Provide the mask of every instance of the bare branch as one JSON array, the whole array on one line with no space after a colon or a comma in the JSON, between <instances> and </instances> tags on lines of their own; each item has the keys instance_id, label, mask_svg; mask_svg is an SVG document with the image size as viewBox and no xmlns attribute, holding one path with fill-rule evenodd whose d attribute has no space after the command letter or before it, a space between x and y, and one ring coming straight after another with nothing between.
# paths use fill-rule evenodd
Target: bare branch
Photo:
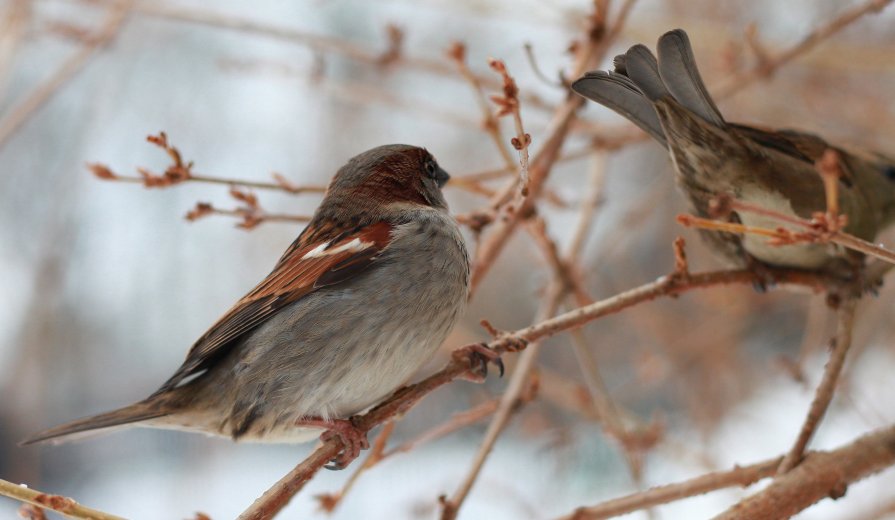
<instances>
[{"instance_id":1,"label":"bare branch","mask_svg":"<svg viewBox=\"0 0 895 520\"><path fill-rule=\"evenodd\" d=\"M760 278L751 270L725 270L692 274L684 280L674 276L664 276L655 281L583 307L565 313L502 336L488 343L487 347L499 354L517 350L520 344L530 343L582 325L599 318L663 296L674 296L695 289L733 284L754 284ZM333 436L273 486L238 518L242 520L256 520L269 519L285 506L313 475L342 450L342 440ZM468 356L456 356L439 371L420 382L401 389L367 413L354 418L353 422L362 431L367 431L399 414L407 411L433 390L468 373L475 367ZM777 284L795 284L822 291L832 280L824 276L803 271L770 268Z\"/></svg>"},{"instance_id":2,"label":"bare branch","mask_svg":"<svg viewBox=\"0 0 895 520\"><path fill-rule=\"evenodd\" d=\"M606 501L595 506L579 508L574 513L561 517L556 520L595 520L609 518L640 510L729 487L746 487L773 475L780 463L782 456L745 466L737 466L730 470L709 473L678 483L657 486L645 491Z\"/></svg>"},{"instance_id":3,"label":"bare branch","mask_svg":"<svg viewBox=\"0 0 895 520\"><path fill-rule=\"evenodd\" d=\"M844 11L840 15L817 27L796 44L775 55L770 55L766 52L761 54L756 67L745 72L733 75L727 78L715 91L717 98L723 98L731 95L759 80L769 77L780 68L796 58L808 52L831 36L868 14L879 12L893 1L891 0L870 0L864 3ZM754 35L753 35L748 39L753 40L752 48L756 48Z\"/></svg>"},{"instance_id":4,"label":"bare branch","mask_svg":"<svg viewBox=\"0 0 895 520\"><path fill-rule=\"evenodd\" d=\"M0 494L34 506L51 510L71 518L94 520L124 520L123 518L84 506L70 498L59 495L48 494L0 479Z\"/></svg>"},{"instance_id":5,"label":"bare branch","mask_svg":"<svg viewBox=\"0 0 895 520\"><path fill-rule=\"evenodd\" d=\"M0 122L0 149L7 142L10 136L69 81L84 68L97 51L109 44L118 33L126 18L131 6L130 0L116 0L110 3L108 12L95 37L84 45L72 55L42 84L33 90L21 101L15 105Z\"/></svg>"},{"instance_id":6,"label":"bare branch","mask_svg":"<svg viewBox=\"0 0 895 520\"><path fill-rule=\"evenodd\" d=\"M804 452L826 412L833 397L838 380L851 344L857 301L853 298L847 298L839 305L837 332L833 343L832 350L821 381L817 388L806 418L798 436L793 446L784 459L778 470L781 474L790 471L800 463Z\"/></svg>"},{"instance_id":7,"label":"bare branch","mask_svg":"<svg viewBox=\"0 0 895 520\"><path fill-rule=\"evenodd\" d=\"M236 185L251 188L281 191L292 194L315 193L324 193L327 187L314 185L301 186L293 183L277 172L272 173L273 182L256 181L237 179L228 179L194 173L192 161L184 161L178 148L171 145L165 132L147 136L146 140L164 151L172 161L161 174L155 173L150 169L142 167L136 168L140 176L128 176L117 173L108 166L98 163L88 163L87 167L98 179L111 181L139 183L148 188L163 188L186 182L196 182L232 186Z\"/></svg>"},{"instance_id":8,"label":"bare branch","mask_svg":"<svg viewBox=\"0 0 895 520\"><path fill-rule=\"evenodd\" d=\"M731 520L747 518L788 518L817 502L826 498L838 499L845 495L849 485L895 464L895 426L890 426L862 436L849 444L829 452L813 452L806 456L800 465L786 474L777 477L768 487L737 504L725 512L715 517L715 520Z\"/></svg>"}]
</instances>

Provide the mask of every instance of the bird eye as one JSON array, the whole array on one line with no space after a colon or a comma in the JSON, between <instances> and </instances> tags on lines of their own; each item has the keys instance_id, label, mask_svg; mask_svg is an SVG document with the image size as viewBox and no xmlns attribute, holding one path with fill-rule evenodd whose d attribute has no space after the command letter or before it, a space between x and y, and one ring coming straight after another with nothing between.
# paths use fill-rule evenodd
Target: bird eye
<instances>
[{"instance_id":1,"label":"bird eye","mask_svg":"<svg viewBox=\"0 0 895 520\"><path fill-rule=\"evenodd\" d=\"M437 166L433 160L429 160L425 162L424 167L426 174L431 178L435 178L437 170L438 170Z\"/></svg>"},{"instance_id":2,"label":"bird eye","mask_svg":"<svg viewBox=\"0 0 895 520\"><path fill-rule=\"evenodd\" d=\"M891 181L895 181L895 165L887 165L882 168L882 172L887 179Z\"/></svg>"}]
</instances>

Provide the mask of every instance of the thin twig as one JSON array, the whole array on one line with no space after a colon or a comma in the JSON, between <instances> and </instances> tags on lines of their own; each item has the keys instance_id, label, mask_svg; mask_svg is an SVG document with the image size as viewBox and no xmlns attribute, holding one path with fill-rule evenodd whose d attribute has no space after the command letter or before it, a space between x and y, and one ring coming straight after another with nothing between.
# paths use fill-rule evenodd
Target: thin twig
<instances>
[{"instance_id":1,"label":"thin twig","mask_svg":"<svg viewBox=\"0 0 895 520\"><path fill-rule=\"evenodd\" d=\"M306 223L310 221L311 217L303 215L282 214L276 213L269 213L256 206L254 208L249 206L232 209L224 209L218 208L209 203L200 202L184 216L188 221L195 221L210 215L218 215L238 218L240 221L236 226L242 229L250 230L265 222Z\"/></svg>"},{"instance_id":2,"label":"thin twig","mask_svg":"<svg viewBox=\"0 0 895 520\"><path fill-rule=\"evenodd\" d=\"M393 46L388 31L384 48L380 50L372 49L368 43L354 42L337 37L312 33L291 27L208 10L182 7L155 2L140 1L133 4L133 12L146 16L230 30L288 42L306 47L318 53L338 54L354 61L378 67L388 66L393 67L399 66L448 77L456 77L453 69L442 60L413 56L403 52L387 61L382 58L388 57ZM551 110L555 108L534 93L522 93L523 97L528 105L544 110ZM499 88L499 83L487 75L479 74L477 79L490 88ZM87 0L93 3L105 3L111 0Z\"/></svg>"},{"instance_id":3,"label":"thin twig","mask_svg":"<svg viewBox=\"0 0 895 520\"><path fill-rule=\"evenodd\" d=\"M754 68L726 78L720 86L714 90L716 98L723 98L731 95L759 80L770 76L785 64L808 52L831 36L868 14L879 12L893 0L871 0L846 10L836 17L817 27L805 36L796 44L772 56L765 55Z\"/></svg>"},{"instance_id":4,"label":"thin twig","mask_svg":"<svg viewBox=\"0 0 895 520\"><path fill-rule=\"evenodd\" d=\"M235 185L250 188L281 191L292 194L315 193L323 193L327 190L325 186L310 185L304 186L294 184L279 173L273 172L273 182L256 181L237 179L229 179L195 173L193 161L185 161L179 149L170 142L166 133L162 131L157 134L151 134L146 137L146 141L164 151L171 161L161 174L155 173L148 168L138 167L139 176L128 176L120 174L103 164L97 163L87 163L87 168L98 178L102 180L121 182L139 183L148 188L161 188L168 187L186 182L196 182L231 186L231 191Z\"/></svg>"},{"instance_id":5,"label":"thin twig","mask_svg":"<svg viewBox=\"0 0 895 520\"><path fill-rule=\"evenodd\" d=\"M0 479L0 495L6 496L22 502L57 512L69 518L92 520L125 520L121 517L84 506L72 499L67 497L40 492L23 485L17 485L8 481Z\"/></svg>"},{"instance_id":6,"label":"thin twig","mask_svg":"<svg viewBox=\"0 0 895 520\"><path fill-rule=\"evenodd\" d=\"M356 469L343 485L341 490L335 493L320 494L315 497L320 505L321 509L328 513L332 513L346 495L353 487L361 475L374 466L381 462L385 457L384 453L387 442L390 438L396 426L396 421L391 421L386 423L374 442L371 447L368 455L361 465Z\"/></svg>"},{"instance_id":7,"label":"thin twig","mask_svg":"<svg viewBox=\"0 0 895 520\"><path fill-rule=\"evenodd\" d=\"M530 377L541 348L542 342L532 341L521 355L495 413L486 431L483 439L463 480L450 498L441 497L442 512L441 520L455 520L461 507L476 481L500 434L504 431L524 392L526 384ZM538 313L538 319L542 320L555 315L565 294L564 286L553 283Z\"/></svg>"},{"instance_id":8,"label":"thin twig","mask_svg":"<svg viewBox=\"0 0 895 520\"><path fill-rule=\"evenodd\" d=\"M571 514L561 517L556 520L596 520L608 518L687 498L730 487L747 487L765 478L772 477L782 458L778 457L745 466L736 466L730 470L708 473L682 482L658 486L622 497L605 501L595 506L579 508Z\"/></svg>"},{"instance_id":9,"label":"thin twig","mask_svg":"<svg viewBox=\"0 0 895 520\"><path fill-rule=\"evenodd\" d=\"M768 487L741 502L718 517L714 520L734 520L760 518L788 518L823 498L839 498L844 494L848 485L895 463L895 425L865 435L833 451L809 452L800 466L783 476L779 477ZM710 473L678 483L665 485L604 502L595 506L583 508L556 520L600 520L730 487L746 487L775 474L783 456L745 466L737 466L730 470Z\"/></svg>"},{"instance_id":10,"label":"thin twig","mask_svg":"<svg viewBox=\"0 0 895 520\"><path fill-rule=\"evenodd\" d=\"M727 270L692 274L685 279L673 276L664 276L652 282L505 335L490 342L486 345L499 354L516 349L521 344L533 342L582 325L599 318L663 296L675 296L694 289L733 284L754 284L759 278L753 271L745 270ZM258 520L269 519L285 506L312 476L343 449L342 441L334 435L272 487L240 516L240 520ZM438 372L415 384L401 389L366 414L356 417L353 421L361 431L367 431L414 406L417 402L437 388L466 374L473 368L468 357L457 356ZM832 280L817 274L796 270L769 268L778 285L795 284L822 291Z\"/></svg>"},{"instance_id":11,"label":"thin twig","mask_svg":"<svg viewBox=\"0 0 895 520\"><path fill-rule=\"evenodd\" d=\"M826 498L838 499L845 495L849 485L895 464L895 426L890 426L867 434L846 445L831 451L809 453L800 465L784 475L778 476L768 487L745 499L718 516L713 520L730 520L768 518L788 518L817 502Z\"/></svg>"},{"instance_id":12,"label":"thin twig","mask_svg":"<svg viewBox=\"0 0 895 520\"><path fill-rule=\"evenodd\" d=\"M309 71L306 67L299 67L266 59L243 59L230 58L219 61L226 70L233 72L270 75L280 78L307 80L310 76L312 80L311 85L316 93L323 93L359 106L369 106L373 104L380 104L417 115L424 114L434 119L466 128L476 128L480 126L478 120L458 111L453 107L447 109L431 102L413 98L382 85L378 85L323 76L317 77L313 69Z\"/></svg>"},{"instance_id":13,"label":"thin twig","mask_svg":"<svg viewBox=\"0 0 895 520\"><path fill-rule=\"evenodd\" d=\"M581 202L578 219L572 235L566 256L568 261L572 264L577 264L583 251L586 240L594 221L594 217L598 206L600 205L605 181L607 154L603 151L591 152L592 160L588 181L587 190Z\"/></svg>"},{"instance_id":14,"label":"thin twig","mask_svg":"<svg viewBox=\"0 0 895 520\"><path fill-rule=\"evenodd\" d=\"M495 116L499 118L509 114L513 116L514 124L516 131L516 136L511 139L511 144L519 153L519 169L518 190L516 200L517 205L528 195L529 173L529 146L531 142L531 136L525 132L521 116L521 105L518 95L519 91L514 78L509 73L504 62L496 59L490 59L489 66L503 78L503 95L491 95L491 100L499 107Z\"/></svg>"},{"instance_id":15,"label":"thin twig","mask_svg":"<svg viewBox=\"0 0 895 520\"><path fill-rule=\"evenodd\" d=\"M825 414L833 397L838 379L845 362L847 353L851 345L857 301L853 298L846 298L840 305L838 312L838 320L836 336L822 379L817 388L803 425L793 446L787 454L778 470L781 475L791 470L800 463L802 456L818 426Z\"/></svg>"},{"instance_id":16,"label":"thin twig","mask_svg":"<svg viewBox=\"0 0 895 520\"><path fill-rule=\"evenodd\" d=\"M818 213L810 220L793 217L747 202L736 200L729 200L730 209L758 214L803 228L805 231L798 232L782 227L773 229L698 217L686 214L678 215L677 220L684 226L736 234L751 234L768 237L770 245L787 246L802 243L834 243L890 263L895 264L895 253L881 245L874 244L841 230L841 220L832 221L826 218L826 213Z\"/></svg>"},{"instance_id":17,"label":"thin twig","mask_svg":"<svg viewBox=\"0 0 895 520\"><path fill-rule=\"evenodd\" d=\"M40 108L50 99L87 64L97 51L109 44L118 33L129 12L131 3L129 0L116 0L109 5L109 11L97 32L96 37L85 43L58 68L46 81L34 89L21 101L13 106L0 122L0 148L2 148L9 138L17 130Z\"/></svg>"},{"instance_id":18,"label":"thin twig","mask_svg":"<svg viewBox=\"0 0 895 520\"><path fill-rule=\"evenodd\" d=\"M514 162L504 142L498 118L491 109L486 96L484 92L481 79L470 71L466 61L466 46L460 42L454 42L447 51L447 55L455 65L459 73L472 87L476 101L482 115L482 127L489 136L500 154L506 168L514 168Z\"/></svg>"},{"instance_id":19,"label":"thin twig","mask_svg":"<svg viewBox=\"0 0 895 520\"><path fill-rule=\"evenodd\" d=\"M446 436L454 432L480 422L497 411L500 399L496 398L483 402L473 408L456 413L448 420L393 448L382 451L378 456L374 457L372 453L365 459L363 464L347 481L339 493L324 495L318 497L326 510L333 510L347 493L355 481L365 472L384 461L398 454L405 453ZM521 403L526 403L534 399L540 387L537 380L533 378L521 397ZM376 450L376 443L370 450ZM388 422L386 426L393 424L395 422ZM382 436L377 437L377 443Z\"/></svg>"},{"instance_id":20,"label":"thin twig","mask_svg":"<svg viewBox=\"0 0 895 520\"><path fill-rule=\"evenodd\" d=\"M560 153L577 111L585 103L581 96L571 96L555 111L550 127L550 131L531 162L530 169L529 196L524 199L523 204L504 219L499 220L477 250L470 282L470 297L472 297L483 279L494 263L520 222L534 211L536 201L539 197L550 172ZM595 5L584 43L578 45L569 76L577 78L601 59L612 42L606 38L606 10L609 2L605 0L595 0ZM609 29L608 34L615 35L619 32L616 28L622 26L628 11L623 11L617 18L613 27Z\"/></svg>"},{"instance_id":21,"label":"thin twig","mask_svg":"<svg viewBox=\"0 0 895 520\"><path fill-rule=\"evenodd\" d=\"M5 95L8 87L16 53L26 35L28 24L32 14L31 0L14 0L6 3L6 8L0 12L0 102L5 101Z\"/></svg>"}]
</instances>

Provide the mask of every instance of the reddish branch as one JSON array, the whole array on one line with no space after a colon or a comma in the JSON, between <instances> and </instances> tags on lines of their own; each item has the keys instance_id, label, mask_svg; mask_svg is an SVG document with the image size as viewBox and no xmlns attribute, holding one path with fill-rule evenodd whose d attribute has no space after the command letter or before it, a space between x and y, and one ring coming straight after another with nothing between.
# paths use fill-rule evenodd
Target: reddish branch
<instances>
[{"instance_id":1,"label":"reddish branch","mask_svg":"<svg viewBox=\"0 0 895 520\"><path fill-rule=\"evenodd\" d=\"M470 295L474 294L483 279L522 220L529 217L534 211L552 167L558 158L577 111L584 103L584 98L570 94L565 101L555 112L549 128L550 132L543 141L543 145L535 155L529 167L529 194L518 208L505 218L495 222L494 227L481 243L477 251L470 283ZM570 77L578 77L591 68L601 59L611 43L610 37L616 36L624 23L633 1L628 1L624 3L620 13L611 27L607 26L608 2L603 0L595 0L595 9L590 18L585 40L576 45L574 61L570 73Z\"/></svg>"},{"instance_id":2,"label":"reddish branch","mask_svg":"<svg viewBox=\"0 0 895 520\"><path fill-rule=\"evenodd\" d=\"M531 136L524 131L521 115L521 109L519 97L519 90L514 79L509 73L504 62L496 59L490 59L489 64L494 71L501 75L503 82L503 95L492 95L491 100L499 107L495 115L498 119L506 115L512 115L517 135L511 139L511 144L519 153L520 160L519 191L520 197L528 196L529 170L529 146L531 142Z\"/></svg>"},{"instance_id":3,"label":"reddish branch","mask_svg":"<svg viewBox=\"0 0 895 520\"><path fill-rule=\"evenodd\" d=\"M51 74L47 80L28 93L22 100L11 107L0 121L0 149L5 144L10 136L17 130L35 113L43 106L65 85L82 70L96 54L100 50L109 45L121 29L131 8L132 1L126 0L113 0L108 2L108 11L103 22L93 35L73 54L67 59Z\"/></svg>"},{"instance_id":4,"label":"reddish branch","mask_svg":"<svg viewBox=\"0 0 895 520\"><path fill-rule=\"evenodd\" d=\"M847 298L840 306L838 310L838 323L836 336L833 342L832 349L821 382L816 389L815 396L809 408L805 421L793 446L784 459L779 468L780 474L790 471L800 463L804 452L826 412L835 392L836 386L852 341L853 330L857 301L852 298Z\"/></svg>"},{"instance_id":5,"label":"reddish branch","mask_svg":"<svg viewBox=\"0 0 895 520\"><path fill-rule=\"evenodd\" d=\"M800 465L786 474L778 477L765 489L744 500L720 515L716 516L714 520L733 520L751 518L787 518L826 498L838 499L846 494L848 486L895 464L895 426L890 426L862 436L850 444L828 452L816 452L808 454Z\"/></svg>"},{"instance_id":6,"label":"reddish branch","mask_svg":"<svg viewBox=\"0 0 895 520\"><path fill-rule=\"evenodd\" d=\"M556 520L598 520L622 515L632 512L730 487L747 487L765 478L773 476L783 457L779 457L746 466L737 466L730 470L708 473L692 479L677 483L658 486L626 496L606 501L595 506L579 508L573 513Z\"/></svg>"},{"instance_id":7,"label":"reddish branch","mask_svg":"<svg viewBox=\"0 0 895 520\"><path fill-rule=\"evenodd\" d=\"M68 517L95 520L124 520L123 518L84 506L72 499L64 496L45 493L27 487L23 485L19 485L0 479L0 495L7 496L36 507L51 510L59 513ZM33 510L26 510L29 514L38 515L32 517L40 518L39 513Z\"/></svg>"},{"instance_id":8,"label":"reddish branch","mask_svg":"<svg viewBox=\"0 0 895 520\"><path fill-rule=\"evenodd\" d=\"M517 349L520 343L531 342L577 327L599 318L663 296L674 296L695 289L733 284L752 285L761 279L750 270L725 270L679 276L664 276L653 282L529 326L489 342L487 346L499 354ZM259 520L273 518L318 470L341 452L343 445L337 436L325 442L312 454L272 487L240 516L240 520ZM468 355L458 355L439 371L420 382L400 390L369 412L353 419L361 431L368 431L399 414L404 413L433 390L462 376L468 375L470 370L477 368ZM777 284L795 284L821 291L830 281L827 277L801 271L772 269Z\"/></svg>"},{"instance_id":9,"label":"reddish branch","mask_svg":"<svg viewBox=\"0 0 895 520\"><path fill-rule=\"evenodd\" d=\"M719 520L770 518L787 518L825 498L838 499L844 495L849 485L895 464L895 426L890 426L863 436L848 444L832 451L809 452L799 466L785 475L778 477L768 486L715 518ZM763 479L774 476L783 458L779 457L746 466L737 466L730 470L711 473L678 483L659 486L623 497L606 501L595 506L582 508L557 520L595 520L609 518L729 487L747 487Z\"/></svg>"},{"instance_id":10,"label":"reddish branch","mask_svg":"<svg viewBox=\"0 0 895 520\"><path fill-rule=\"evenodd\" d=\"M477 480L480 473L498 438L507 426L511 418L521 403L521 398L530 375L533 371L542 343L536 338L518 338L515 343L523 346L528 344L528 348L521 354L505 391L501 397L493 418L487 428L483 439L466 474L451 497L444 496L438 497L442 507L441 520L454 520ZM552 317L556 314L567 292L560 284L553 283L545 295L538 313L538 318ZM488 322L482 322L497 338L511 336L495 329Z\"/></svg>"},{"instance_id":11,"label":"reddish branch","mask_svg":"<svg viewBox=\"0 0 895 520\"><path fill-rule=\"evenodd\" d=\"M103 180L140 183L149 188L160 188L169 187L189 181L196 182L228 185L259 189L276 190L294 194L311 193L325 193L325 186L310 185L306 186L300 186L293 183L278 173L273 173L274 182L265 182L229 179L197 174L193 169L194 163L183 159L180 150L171 144L165 132L159 132L159 134L146 136L147 141L161 149L167 154L171 161L161 173L155 173L150 169L141 167L137 168L139 176L128 176L117 173L107 166L99 163L88 163L87 167L94 175Z\"/></svg>"},{"instance_id":12,"label":"reddish branch","mask_svg":"<svg viewBox=\"0 0 895 520\"><path fill-rule=\"evenodd\" d=\"M773 229L746 225L719 220L707 219L686 214L679 215L676 220L684 226L737 234L753 234L767 237L770 244L781 246L808 243L834 243L890 263L895 263L895 252L878 245L866 241L841 230L844 224L845 215L840 215L834 219L829 218L829 213L818 212L810 220L792 217L754 204L732 199L724 199L720 204L737 211L759 214L802 229L802 231L796 231L783 227Z\"/></svg>"},{"instance_id":13,"label":"reddish branch","mask_svg":"<svg viewBox=\"0 0 895 520\"><path fill-rule=\"evenodd\" d=\"M811 50L831 36L868 14L877 13L890 4L893 0L869 0L864 3L843 11L840 15L817 27L805 36L796 44L774 55L763 49L757 41L756 36L747 34L747 40L751 48L760 50L756 66L744 72L730 76L719 88L713 90L716 98L724 98L737 92L757 81L769 77L781 67Z\"/></svg>"},{"instance_id":14,"label":"reddish branch","mask_svg":"<svg viewBox=\"0 0 895 520\"><path fill-rule=\"evenodd\" d=\"M420 446L427 444L459 430L478 423L494 413L498 409L499 399L491 399L472 408L455 414L447 421L428 430L417 437L391 449L386 450L383 442L381 447L379 442L385 436L386 428L393 426L395 422L388 422L372 447L371 452L360 467L350 476L340 492L317 496L322 508L328 511L334 510L360 476L365 472L385 460L399 454L408 452ZM540 386L537 378L533 378L521 397L520 404L527 403L535 398Z\"/></svg>"}]
</instances>

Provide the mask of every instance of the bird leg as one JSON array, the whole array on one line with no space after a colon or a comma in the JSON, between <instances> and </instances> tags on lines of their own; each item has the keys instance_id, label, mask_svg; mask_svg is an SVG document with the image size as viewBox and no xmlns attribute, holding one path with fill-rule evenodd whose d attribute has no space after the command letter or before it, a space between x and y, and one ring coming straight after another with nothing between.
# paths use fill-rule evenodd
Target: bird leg
<instances>
[{"instance_id":1,"label":"bird leg","mask_svg":"<svg viewBox=\"0 0 895 520\"><path fill-rule=\"evenodd\" d=\"M465 360L470 367L465 378L468 380L479 383L484 382L487 376L489 362L493 363L498 367L500 378L504 373L504 364L499 354L482 342L462 347L453 351L452 357L458 361Z\"/></svg>"},{"instance_id":2,"label":"bird leg","mask_svg":"<svg viewBox=\"0 0 895 520\"><path fill-rule=\"evenodd\" d=\"M320 440L325 442L334 437L338 437L342 441L343 448L340 454L331 460L329 464L323 467L330 470L342 470L351 462L359 456L361 450L368 449L370 445L365 431L359 429L351 419L333 419L327 420L316 417L306 417L296 421L295 425L301 427L309 427L322 428L327 430L320 435Z\"/></svg>"}]
</instances>

